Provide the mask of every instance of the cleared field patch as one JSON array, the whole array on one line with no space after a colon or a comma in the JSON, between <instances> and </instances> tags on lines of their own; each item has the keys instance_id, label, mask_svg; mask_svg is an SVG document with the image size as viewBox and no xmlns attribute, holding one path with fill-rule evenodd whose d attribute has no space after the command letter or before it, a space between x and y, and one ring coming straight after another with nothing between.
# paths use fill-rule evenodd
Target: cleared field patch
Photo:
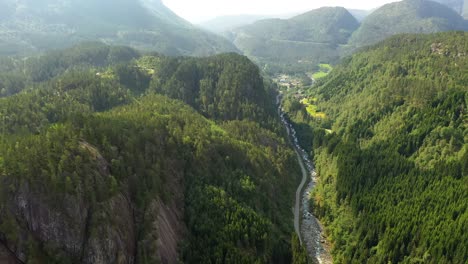
<instances>
[{"instance_id":1,"label":"cleared field patch","mask_svg":"<svg viewBox=\"0 0 468 264\"><path fill-rule=\"evenodd\" d=\"M331 71L334 68L329 64L319 64L319 71L312 73L312 77L314 80L318 80L318 79L326 77Z\"/></svg>"},{"instance_id":2,"label":"cleared field patch","mask_svg":"<svg viewBox=\"0 0 468 264\"><path fill-rule=\"evenodd\" d=\"M334 68L329 64L319 64L320 69L323 71L329 72Z\"/></svg>"},{"instance_id":3,"label":"cleared field patch","mask_svg":"<svg viewBox=\"0 0 468 264\"><path fill-rule=\"evenodd\" d=\"M312 99L304 98L306 99L302 99L301 102L305 107L306 105L306 109L309 115L315 118L324 119L327 117L325 113L318 111L317 107L314 103L318 100L315 98L310 98Z\"/></svg>"},{"instance_id":4,"label":"cleared field patch","mask_svg":"<svg viewBox=\"0 0 468 264\"><path fill-rule=\"evenodd\" d=\"M315 80L326 77L328 74L328 73L320 71L318 72L316 72L312 74L312 78Z\"/></svg>"}]
</instances>

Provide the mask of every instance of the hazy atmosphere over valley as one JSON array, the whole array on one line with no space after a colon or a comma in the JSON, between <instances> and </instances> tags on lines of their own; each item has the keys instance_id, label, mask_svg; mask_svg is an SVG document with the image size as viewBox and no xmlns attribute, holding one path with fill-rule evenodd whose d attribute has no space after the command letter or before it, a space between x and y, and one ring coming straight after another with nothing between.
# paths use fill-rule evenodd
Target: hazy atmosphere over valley
<instances>
[{"instance_id":1,"label":"hazy atmosphere over valley","mask_svg":"<svg viewBox=\"0 0 468 264\"><path fill-rule=\"evenodd\" d=\"M468 0L357 0L290 1L158 0L0 0L0 264L90 263L102 264L259 263L272 264L391 263L468 264Z\"/></svg>"},{"instance_id":2,"label":"hazy atmosphere over valley","mask_svg":"<svg viewBox=\"0 0 468 264\"><path fill-rule=\"evenodd\" d=\"M241 0L234 1L224 0L223 1L209 0L191 1L185 0L163 0L164 4L173 10L177 14L191 22L196 24L216 17L234 15L257 15L280 16L286 14L298 14L325 6L333 7L338 6L351 9L370 10L377 8L387 3L396 2L391 0L362 0L356 1L334 0L313 1L303 0L279 1L275 1L259 0L255 1Z\"/></svg>"}]
</instances>

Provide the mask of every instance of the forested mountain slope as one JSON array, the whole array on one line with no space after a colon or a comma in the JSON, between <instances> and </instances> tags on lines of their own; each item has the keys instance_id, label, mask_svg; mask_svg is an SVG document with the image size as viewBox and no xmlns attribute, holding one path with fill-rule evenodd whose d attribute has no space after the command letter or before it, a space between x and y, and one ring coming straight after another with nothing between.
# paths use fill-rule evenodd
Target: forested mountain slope
<instances>
[{"instance_id":1,"label":"forested mountain slope","mask_svg":"<svg viewBox=\"0 0 468 264\"><path fill-rule=\"evenodd\" d=\"M334 61L339 57L337 46L341 44L346 44L348 39L354 31L358 28L359 24L355 18L344 8L338 7L323 7L286 20L282 19L269 19L258 21L252 24L236 29L229 33L229 37L233 40L234 44L247 55L255 59L264 64L276 65L274 63L289 64L296 64L301 61L308 67L315 65L322 61Z\"/></svg>"},{"instance_id":2,"label":"forested mountain slope","mask_svg":"<svg viewBox=\"0 0 468 264\"><path fill-rule=\"evenodd\" d=\"M468 33L459 32L427 35L398 35L349 57L310 92L316 98L317 107L327 115L327 119L297 119L302 109L290 110L290 116L301 126L310 126L314 133L301 132L311 140L303 143L313 151L320 180L313 194L314 210L324 222L334 245L333 253L336 263L465 263L468 258L468 148L468 72ZM332 130L327 133L324 128Z\"/></svg>"},{"instance_id":3,"label":"forested mountain slope","mask_svg":"<svg viewBox=\"0 0 468 264\"><path fill-rule=\"evenodd\" d=\"M88 44L41 57L28 66L29 60L25 61L26 67L47 69L40 78L34 79L28 71L22 71L28 81L25 87L0 99L1 128L0 149L0 258L32 263L173 263L179 260L185 263L288 263L291 259L289 239L292 229L291 212L295 181L294 175L300 174L293 152L286 142L274 108L265 106L274 100L268 86L264 85L256 67L244 57L232 54L200 59L142 56L130 49ZM249 98L236 104L215 94L224 94L236 98L246 94ZM103 54L95 61L83 62L82 58L97 59L89 54ZM15 73L15 64L1 64ZM174 100L156 93L165 93L180 100Z\"/></svg>"},{"instance_id":4,"label":"forested mountain slope","mask_svg":"<svg viewBox=\"0 0 468 264\"><path fill-rule=\"evenodd\" d=\"M178 16L171 10L167 7L166 7L162 1L163 0L141 0L141 3L152 12L156 14L157 17L165 21L170 24L175 24L181 26L189 27L193 27L189 22L182 18Z\"/></svg>"},{"instance_id":5,"label":"forested mountain slope","mask_svg":"<svg viewBox=\"0 0 468 264\"><path fill-rule=\"evenodd\" d=\"M354 33L350 40L350 44L358 47L370 45L374 44L396 34L405 33L431 33L455 30L467 30L466 22L460 15L452 9L442 4L426 0L404 0L404 1L387 4L373 12L363 20L359 29Z\"/></svg>"},{"instance_id":6,"label":"forested mountain slope","mask_svg":"<svg viewBox=\"0 0 468 264\"><path fill-rule=\"evenodd\" d=\"M289 19L266 19L228 31L224 35L232 41L243 53L263 67L268 74L313 72L319 63L337 64L339 59L349 55L364 46L372 45L394 35L404 33L432 33L450 31L468 31L468 23L461 15L462 2L458 1L438 1L439 3L427 0L402 0L385 5L369 13L357 10L351 12L341 7L327 7L316 9ZM357 21L352 12L362 19L361 23Z\"/></svg>"},{"instance_id":7,"label":"forested mountain slope","mask_svg":"<svg viewBox=\"0 0 468 264\"><path fill-rule=\"evenodd\" d=\"M5 57L0 57L0 97L10 96L22 91L22 90L34 88L35 84L43 82L58 76L68 71L81 70L92 68L96 68L97 71L108 66L129 63L133 60L139 58L140 54L132 48L121 46L110 46L97 42L90 42L77 45L65 50L49 52L44 56L36 56L27 58Z\"/></svg>"},{"instance_id":8,"label":"forested mountain slope","mask_svg":"<svg viewBox=\"0 0 468 264\"><path fill-rule=\"evenodd\" d=\"M147 0L143 2L130 0L120 0L116 1L106 0L97 1L91 0L50 0L44 1L16 0L0 0L0 46L1 54L33 54L38 51L67 47L82 41L93 41L100 40L108 43L133 46L142 49L151 50L173 55L203 55L236 50L234 46L224 39L210 33L198 29L177 16L159 1L153 0Z\"/></svg>"}]
</instances>

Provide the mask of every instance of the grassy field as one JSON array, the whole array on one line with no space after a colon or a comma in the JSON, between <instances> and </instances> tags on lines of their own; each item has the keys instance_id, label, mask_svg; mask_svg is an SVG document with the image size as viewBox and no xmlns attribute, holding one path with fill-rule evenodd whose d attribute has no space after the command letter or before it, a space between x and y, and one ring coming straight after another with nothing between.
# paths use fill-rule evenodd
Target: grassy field
<instances>
[{"instance_id":1,"label":"grassy field","mask_svg":"<svg viewBox=\"0 0 468 264\"><path fill-rule=\"evenodd\" d=\"M301 103L306 106L306 109L309 115L315 118L325 119L326 118L326 114L317 110L317 106L313 104L315 103L317 99L316 98L308 99L307 98L302 100L301 99Z\"/></svg>"},{"instance_id":2,"label":"grassy field","mask_svg":"<svg viewBox=\"0 0 468 264\"><path fill-rule=\"evenodd\" d=\"M330 72L333 68L330 64L319 64L319 66L322 72L323 71Z\"/></svg>"},{"instance_id":3,"label":"grassy field","mask_svg":"<svg viewBox=\"0 0 468 264\"><path fill-rule=\"evenodd\" d=\"M328 73L334 68L329 64L319 64L320 71L319 69L319 71L312 74L312 78L315 80L317 80L321 78L323 78L328 75Z\"/></svg>"},{"instance_id":4,"label":"grassy field","mask_svg":"<svg viewBox=\"0 0 468 264\"><path fill-rule=\"evenodd\" d=\"M323 78L328 75L328 73L320 71L319 72L313 73L312 76L314 80L316 80L322 78Z\"/></svg>"}]
</instances>

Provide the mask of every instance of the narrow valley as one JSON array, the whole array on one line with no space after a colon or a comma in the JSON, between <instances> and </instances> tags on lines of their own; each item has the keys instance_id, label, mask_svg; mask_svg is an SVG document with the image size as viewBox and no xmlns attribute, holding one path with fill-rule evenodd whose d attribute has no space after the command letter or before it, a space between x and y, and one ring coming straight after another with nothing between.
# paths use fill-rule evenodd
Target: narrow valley
<instances>
[{"instance_id":1,"label":"narrow valley","mask_svg":"<svg viewBox=\"0 0 468 264\"><path fill-rule=\"evenodd\" d=\"M314 166L307 153L299 144L296 131L293 126L288 120L282 108L281 101L281 95L277 96L278 113L285 128L297 156L298 162L301 168L302 178L300 183L296 191L296 197L294 211L294 223L295 231L299 238L300 243L306 247L309 257L320 264L329 264L333 263L331 255L328 248L326 246L326 241L319 220L310 212L309 199L308 194L314 189L317 175Z\"/></svg>"}]
</instances>

